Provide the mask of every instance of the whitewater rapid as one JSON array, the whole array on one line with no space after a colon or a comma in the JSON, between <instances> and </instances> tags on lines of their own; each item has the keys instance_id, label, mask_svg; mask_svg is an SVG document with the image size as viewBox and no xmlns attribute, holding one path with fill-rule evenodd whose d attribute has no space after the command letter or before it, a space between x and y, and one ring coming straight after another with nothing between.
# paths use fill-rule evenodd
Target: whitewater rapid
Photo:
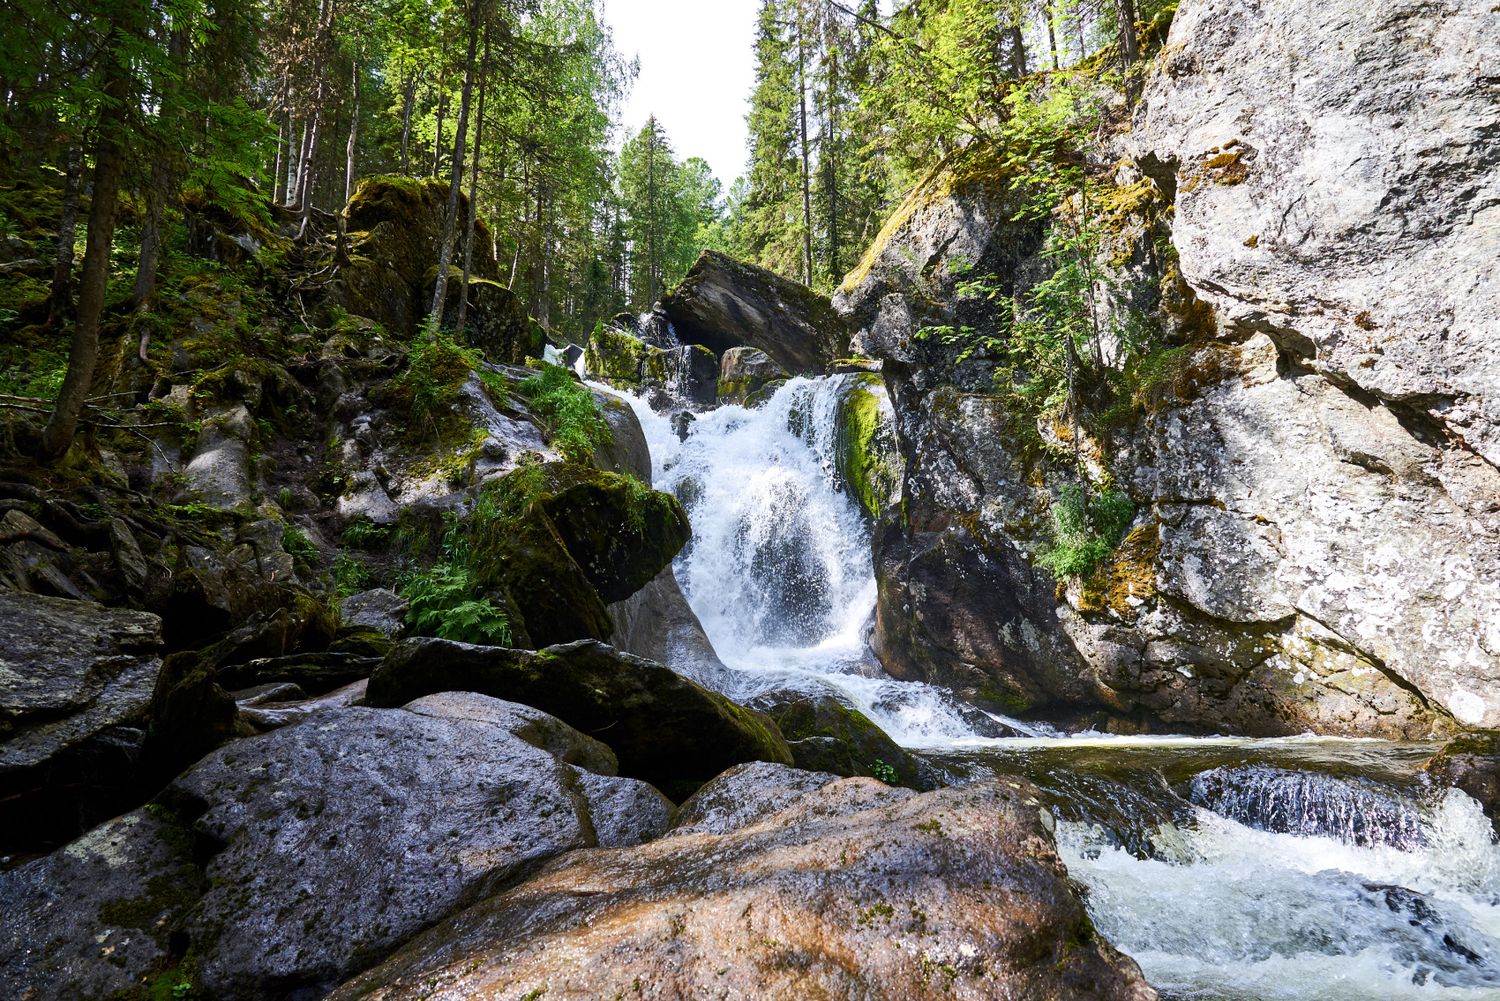
<instances>
[{"instance_id":1,"label":"whitewater rapid","mask_svg":"<svg viewBox=\"0 0 1500 1001\"><path fill-rule=\"evenodd\" d=\"M785 688L832 694L866 714L904 747L1027 775L1051 795L1059 850L1070 871L1086 887L1089 912L1104 935L1137 960L1166 1001L1500 1001L1500 848L1478 803L1458 790L1429 790L1412 777L1421 750L1330 738L1253 739L1074 735L977 711L935 687L891 680L868 651L877 594L867 524L837 474L837 408L848 377L791 380L759 410L727 405L695 416L681 440L671 419L626 393L651 447L655 487L678 495L693 523L693 539L674 565L685 594L730 674L711 681L737 701ZM1110 773L1110 760L1144 763L1128 777ZM1278 756L1292 759L1291 768L1255 764ZM1378 779L1335 777L1363 767ZM1180 767L1169 782L1163 762Z\"/></svg>"}]
</instances>

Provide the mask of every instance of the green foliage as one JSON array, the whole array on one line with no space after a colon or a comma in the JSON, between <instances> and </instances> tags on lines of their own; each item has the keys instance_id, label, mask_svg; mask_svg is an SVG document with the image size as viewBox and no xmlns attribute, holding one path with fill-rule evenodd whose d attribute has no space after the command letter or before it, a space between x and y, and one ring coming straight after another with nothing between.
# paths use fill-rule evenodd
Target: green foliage
<instances>
[{"instance_id":1,"label":"green foliage","mask_svg":"<svg viewBox=\"0 0 1500 1001\"><path fill-rule=\"evenodd\" d=\"M1134 506L1129 497L1119 491L1103 490L1091 493L1086 502L1079 487L1071 484L1063 487L1050 509L1051 529L1050 545L1039 555L1037 562L1059 580L1087 576L1106 560L1124 537L1134 514Z\"/></svg>"},{"instance_id":2,"label":"green foliage","mask_svg":"<svg viewBox=\"0 0 1500 1001\"><path fill-rule=\"evenodd\" d=\"M387 528L376 524L367 516L360 516L349 523L342 532L342 541L347 545L356 549L366 550L375 548L386 543L389 534Z\"/></svg>"},{"instance_id":3,"label":"green foliage","mask_svg":"<svg viewBox=\"0 0 1500 1001\"><path fill-rule=\"evenodd\" d=\"M871 776L888 785L898 785L899 777L895 767L881 759L876 759L870 766Z\"/></svg>"},{"instance_id":4,"label":"green foliage","mask_svg":"<svg viewBox=\"0 0 1500 1001\"><path fill-rule=\"evenodd\" d=\"M416 633L456 641L486 645L505 646L512 642L509 618L487 598L476 597L476 587L464 522L452 517L444 535L442 560L426 570L409 574L401 584L401 594L410 604L407 623Z\"/></svg>"},{"instance_id":5,"label":"green foliage","mask_svg":"<svg viewBox=\"0 0 1500 1001\"><path fill-rule=\"evenodd\" d=\"M630 242L630 299L638 308L646 308L683 277L705 244L722 241L723 200L721 186L706 161L695 157L679 163L659 122L652 116L638 133L626 142L621 152L619 182L625 232Z\"/></svg>"},{"instance_id":6,"label":"green foliage","mask_svg":"<svg viewBox=\"0 0 1500 1001\"><path fill-rule=\"evenodd\" d=\"M529 398L533 407L548 423L551 434L551 443L566 457L575 461L587 461L598 448L610 443L612 433L591 391L577 380L570 371L544 362L539 372L521 383L519 391Z\"/></svg>"},{"instance_id":7,"label":"green foliage","mask_svg":"<svg viewBox=\"0 0 1500 1001\"><path fill-rule=\"evenodd\" d=\"M333 567L333 581L335 593L342 598L367 589L371 580L369 572L362 563L347 552L340 551L336 556Z\"/></svg>"},{"instance_id":8,"label":"green foliage","mask_svg":"<svg viewBox=\"0 0 1500 1001\"><path fill-rule=\"evenodd\" d=\"M295 568L299 574L306 576L316 567L319 555L318 549L305 532L296 526L289 523L283 526L282 547L293 559Z\"/></svg>"},{"instance_id":9,"label":"green foliage","mask_svg":"<svg viewBox=\"0 0 1500 1001\"><path fill-rule=\"evenodd\" d=\"M0 346L0 394L48 400L55 399L61 387L67 366L67 355L44 348L28 348L13 344ZM0 326L5 322L0 316Z\"/></svg>"},{"instance_id":10,"label":"green foliage","mask_svg":"<svg viewBox=\"0 0 1500 1001\"><path fill-rule=\"evenodd\" d=\"M444 332L436 336L419 338L412 346L405 369L381 390L385 400L405 413L409 419L405 429L408 436L415 439L426 437L440 440L452 432L457 425L458 407L461 389L472 373L482 368L483 363L477 353L456 343Z\"/></svg>"}]
</instances>

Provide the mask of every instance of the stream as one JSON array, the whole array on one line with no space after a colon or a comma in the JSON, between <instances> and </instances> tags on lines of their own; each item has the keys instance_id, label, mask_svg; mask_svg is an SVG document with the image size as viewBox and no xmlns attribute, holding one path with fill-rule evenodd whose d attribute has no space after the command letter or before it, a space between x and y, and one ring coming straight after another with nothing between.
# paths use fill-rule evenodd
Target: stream
<instances>
[{"instance_id":1,"label":"stream","mask_svg":"<svg viewBox=\"0 0 1500 1001\"><path fill-rule=\"evenodd\" d=\"M1055 821L1057 844L1071 874L1085 885L1091 918L1107 937L1140 963L1147 977L1168 1001L1375 1001L1379 999L1500 999L1500 850L1479 804L1459 790L1432 788L1419 769L1439 745L1327 738L1139 737L1077 734L981 712L936 687L893 680L883 673L866 645L876 597L868 529L856 505L840 490L835 465L835 415L845 376L790 380L758 411L730 405L695 416L684 439L642 400L622 393L639 415L652 451L655 486L676 493L690 513L695 535L675 565L686 596L731 674L701 679L741 702L775 688L831 693L869 716L899 742L962 778L997 772L1024 775L1042 789Z\"/></svg>"}]
</instances>

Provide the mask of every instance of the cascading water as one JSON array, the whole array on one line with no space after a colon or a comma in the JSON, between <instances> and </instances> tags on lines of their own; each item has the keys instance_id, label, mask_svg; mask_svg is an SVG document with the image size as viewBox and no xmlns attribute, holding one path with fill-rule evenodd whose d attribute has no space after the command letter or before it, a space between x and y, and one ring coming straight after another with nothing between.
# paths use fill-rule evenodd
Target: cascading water
<instances>
[{"instance_id":1,"label":"cascading water","mask_svg":"<svg viewBox=\"0 0 1500 1001\"><path fill-rule=\"evenodd\" d=\"M1135 959L1168 1001L1500 1001L1500 849L1477 802L1456 790L1429 790L1415 776L1430 747L1318 738L1279 739L1064 736L967 708L939 688L891 680L869 654L866 639L876 594L867 527L853 501L839 490L835 459L838 400L848 383L835 377L791 380L759 411L728 405L677 423L630 396L652 449L656 487L676 492L690 513L695 535L675 566L684 591L731 675L703 679L742 701L775 688L831 692L867 714L901 744L937 755L952 773L1023 773L1040 787L1056 818L1059 849L1072 874L1087 887L1089 910L1102 932Z\"/></svg>"},{"instance_id":2,"label":"cascading water","mask_svg":"<svg viewBox=\"0 0 1500 1001\"><path fill-rule=\"evenodd\" d=\"M727 694L742 701L772 689L794 688L835 693L871 717L897 741L909 745L931 745L1002 732L1009 726L1036 732L1022 724L997 719L960 704L940 688L891 680L869 654L865 637L877 599L868 529L854 501L839 489L836 468L836 413L850 377L790 380L759 410L727 405L695 417L685 439L679 438L672 420L653 411L644 400L627 396L640 418L652 451L655 487L677 494L693 522L693 538L675 566L682 587L722 660L735 671Z\"/></svg>"}]
</instances>

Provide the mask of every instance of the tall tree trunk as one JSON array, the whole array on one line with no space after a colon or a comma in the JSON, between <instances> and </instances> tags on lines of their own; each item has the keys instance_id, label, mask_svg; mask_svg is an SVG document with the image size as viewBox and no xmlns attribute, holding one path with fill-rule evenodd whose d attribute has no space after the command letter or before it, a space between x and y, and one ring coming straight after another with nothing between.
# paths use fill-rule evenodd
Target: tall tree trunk
<instances>
[{"instance_id":1,"label":"tall tree trunk","mask_svg":"<svg viewBox=\"0 0 1500 1001\"><path fill-rule=\"evenodd\" d=\"M351 85L351 101L350 120L346 153L346 163L344 197L345 205L352 197L355 178L355 162L358 137L360 86L361 77L360 60L357 56L353 61L353 67Z\"/></svg>"},{"instance_id":2,"label":"tall tree trunk","mask_svg":"<svg viewBox=\"0 0 1500 1001\"><path fill-rule=\"evenodd\" d=\"M1134 0L1116 0L1116 7L1122 60L1127 70L1139 59L1138 43L1135 27L1136 17Z\"/></svg>"},{"instance_id":3,"label":"tall tree trunk","mask_svg":"<svg viewBox=\"0 0 1500 1001\"><path fill-rule=\"evenodd\" d=\"M467 140L468 115L475 76L480 17L479 0L470 0L467 50L459 113L456 125L446 214L433 301L429 322L429 336L435 337L441 327L457 226L457 218L462 187L464 159Z\"/></svg>"},{"instance_id":4,"label":"tall tree trunk","mask_svg":"<svg viewBox=\"0 0 1500 1001\"><path fill-rule=\"evenodd\" d=\"M144 311L154 292L162 245L162 229L165 200L171 183L171 175L162 153L153 155L151 178L145 193L146 211L142 226L138 263L131 301L132 310Z\"/></svg>"},{"instance_id":5,"label":"tall tree trunk","mask_svg":"<svg viewBox=\"0 0 1500 1001\"><path fill-rule=\"evenodd\" d=\"M490 53L489 29L487 24L484 33L484 52L480 67L480 79L473 149L470 167L467 220L463 244L464 250L461 291L455 323L455 337L462 338L466 324L477 220L477 188L480 169L481 153Z\"/></svg>"},{"instance_id":6,"label":"tall tree trunk","mask_svg":"<svg viewBox=\"0 0 1500 1001\"><path fill-rule=\"evenodd\" d=\"M1044 14L1048 35L1049 47L1054 71L1061 69L1055 22L1056 18L1056 11L1052 3L1048 2L1045 7Z\"/></svg>"},{"instance_id":7,"label":"tall tree trunk","mask_svg":"<svg viewBox=\"0 0 1500 1001\"><path fill-rule=\"evenodd\" d=\"M282 178L287 150L287 125L284 116L278 115L276 147L271 174L273 183L272 204L280 203L282 199Z\"/></svg>"},{"instance_id":8,"label":"tall tree trunk","mask_svg":"<svg viewBox=\"0 0 1500 1001\"><path fill-rule=\"evenodd\" d=\"M285 196L284 183L290 151L291 127L290 102L290 77L288 71L283 70L280 85L277 92L276 104L278 125L277 145L272 174L273 183L272 200L273 204L281 204Z\"/></svg>"},{"instance_id":9,"label":"tall tree trunk","mask_svg":"<svg viewBox=\"0 0 1500 1001\"><path fill-rule=\"evenodd\" d=\"M448 100L446 92L440 92L436 120L436 133L434 145L431 175L434 179L439 177L442 150L443 146L443 128Z\"/></svg>"},{"instance_id":10,"label":"tall tree trunk","mask_svg":"<svg viewBox=\"0 0 1500 1001\"><path fill-rule=\"evenodd\" d=\"M402 125L401 140L401 171L403 175L410 176L410 169L409 148L411 132L411 125L417 80L416 72L412 72L407 77L403 87Z\"/></svg>"},{"instance_id":11,"label":"tall tree trunk","mask_svg":"<svg viewBox=\"0 0 1500 1001\"><path fill-rule=\"evenodd\" d=\"M804 284L811 287L813 283L812 227L810 159L807 102L805 28L801 0L797 5L799 116L801 147L801 172L803 215L803 258Z\"/></svg>"},{"instance_id":12,"label":"tall tree trunk","mask_svg":"<svg viewBox=\"0 0 1500 1001\"><path fill-rule=\"evenodd\" d=\"M297 155L292 165L293 169L288 179L285 205L289 208L298 208L297 200L303 188L303 179L309 163L309 145L311 138L311 119L305 117L302 122L302 132Z\"/></svg>"},{"instance_id":13,"label":"tall tree trunk","mask_svg":"<svg viewBox=\"0 0 1500 1001\"><path fill-rule=\"evenodd\" d=\"M1027 72L1027 56L1021 27L1019 23L1010 26L1007 30L1010 42L1011 70L1012 75L1017 78L1024 77Z\"/></svg>"},{"instance_id":14,"label":"tall tree trunk","mask_svg":"<svg viewBox=\"0 0 1500 1001\"><path fill-rule=\"evenodd\" d=\"M316 77L317 82L307 150L307 160L300 179L297 203L301 216L297 237L299 242L307 238L313 209L313 179L322 120L323 107L327 99L327 69L332 56L332 28L334 13L334 0L321 0L318 28L318 61Z\"/></svg>"},{"instance_id":15,"label":"tall tree trunk","mask_svg":"<svg viewBox=\"0 0 1500 1001\"><path fill-rule=\"evenodd\" d=\"M39 458L49 462L62 457L72 445L82 411L90 392L99 352L99 330L104 304L115 224L119 188L124 165L124 121L130 96L129 75L117 56L110 60L102 90L105 99L94 154L95 165L85 253L81 271L77 310L66 374L55 406L42 435ZM109 41L120 44L117 35Z\"/></svg>"},{"instance_id":16,"label":"tall tree trunk","mask_svg":"<svg viewBox=\"0 0 1500 1001\"><path fill-rule=\"evenodd\" d=\"M78 207L83 167L82 148L71 145L68 151L55 261L51 287L51 296L48 325L55 326L60 320L70 298L75 252Z\"/></svg>"}]
</instances>

